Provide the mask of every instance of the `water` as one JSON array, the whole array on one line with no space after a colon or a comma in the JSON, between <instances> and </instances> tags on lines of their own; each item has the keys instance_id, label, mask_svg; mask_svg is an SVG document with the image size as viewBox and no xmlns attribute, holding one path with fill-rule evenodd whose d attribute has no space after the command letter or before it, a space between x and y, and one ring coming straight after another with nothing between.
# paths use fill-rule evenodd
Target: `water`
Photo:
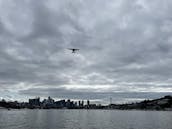
<instances>
[{"instance_id":1,"label":"water","mask_svg":"<svg viewBox=\"0 0 172 129\"><path fill-rule=\"evenodd\" d=\"M1 109L0 112L0 129L172 129L172 112L168 111L162 112L164 111L129 111L107 110L9 110L11 111Z\"/></svg>"}]
</instances>

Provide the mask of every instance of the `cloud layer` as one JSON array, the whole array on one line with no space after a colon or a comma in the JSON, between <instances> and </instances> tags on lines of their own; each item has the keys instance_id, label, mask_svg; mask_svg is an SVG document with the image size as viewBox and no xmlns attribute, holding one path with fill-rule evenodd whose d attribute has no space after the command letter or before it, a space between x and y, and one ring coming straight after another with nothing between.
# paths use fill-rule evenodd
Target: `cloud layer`
<instances>
[{"instance_id":1,"label":"cloud layer","mask_svg":"<svg viewBox=\"0 0 172 129\"><path fill-rule=\"evenodd\" d=\"M168 0L132 0L134 1L124 0L103 1L97 0L74 0L76 1L68 0L18 0L14 1L6 0L0 0L0 97L5 98L22 100L32 96L40 95L41 97L52 96L56 98L88 99L97 100L105 100L110 97L119 98L118 101L126 99L139 99L160 97L172 91L172 34L172 18L170 13L172 10L172 1ZM72 54L67 48L75 47L81 49L77 54ZM137 93L138 95L131 95Z\"/></svg>"}]
</instances>

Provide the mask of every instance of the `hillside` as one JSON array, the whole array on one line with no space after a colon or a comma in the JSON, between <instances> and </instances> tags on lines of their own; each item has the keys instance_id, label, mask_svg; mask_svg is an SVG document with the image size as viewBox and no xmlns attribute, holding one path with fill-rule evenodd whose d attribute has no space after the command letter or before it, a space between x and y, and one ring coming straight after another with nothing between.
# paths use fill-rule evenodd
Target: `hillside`
<instances>
[{"instance_id":1,"label":"hillside","mask_svg":"<svg viewBox=\"0 0 172 129\"><path fill-rule=\"evenodd\" d=\"M134 109L149 110L172 110L172 96L165 96L165 97L157 99L151 100L145 100L141 102L126 104L121 104L117 105L115 104L111 104L110 107L112 109L120 109L124 110L129 109Z\"/></svg>"}]
</instances>

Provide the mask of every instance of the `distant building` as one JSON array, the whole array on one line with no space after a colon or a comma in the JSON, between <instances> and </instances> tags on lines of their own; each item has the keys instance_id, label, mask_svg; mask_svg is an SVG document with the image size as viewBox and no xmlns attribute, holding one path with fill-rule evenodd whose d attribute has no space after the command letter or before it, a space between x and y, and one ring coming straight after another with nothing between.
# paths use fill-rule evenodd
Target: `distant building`
<instances>
[{"instance_id":1,"label":"distant building","mask_svg":"<svg viewBox=\"0 0 172 129\"><path fill-rule=\"evenodd\" d=\"M74 107L77 107L77 102L74 102Z\"/></svg>"},{"instance_id":2,"label":"distant building","mask_svg":"<svg viewBox=\"0 0 172 129\"><path fill-rule=\"evenodd\" d=\"M29 99L29 105L32 106L40 106L40 98L38 97L34 99Z\"/></svg>"},{"instance_id":3,"label":"distant building","mask_svg":"<svg viewBox=\"0 0 172 129\"><path fill-rule=\"evenodd\" d=\"M69 98L66 103L66 107L70 109L72 109L76 107L77 107L77 104L73 102L75 101L71 101Z\"/></svg>"},{"instance_id":4,"label":"distant building","mask_svg":"<svg viewBox=\"0 0 172 129\"><path fill-rule=\"evenodd\" d=\"M44 99L42 103L44 108L51 108L55 107L55 104L53 99L49 96L48 99Z\"/></svg>"},{"instance_id":5,"label":"distant building","mask_svg":"<svg viewBox=\"0 0 172 129\"><path fill-rule=\"evenodd\" d=\"M61 101L56 101L55 104L57 108L62 108L66 107L66 103L65 100L59 100Z\"/></svg>"},{"instance_id":6,"label":"distant building","mask_svg":"<svg viewBox=\"0 0 172 129\"><path fill-rule=\"evenodd\" d=\"M79 101L79 106L77 107L82 108L84 107L84 101L82 100L83 101Z\"/></svg>"},{"instance_id":7,"label":"distant building","mask_svg":"<svg viewBox=\"0 0 172 129\"><path fill-rule=\"evenodd\" d=\"M79 107L81 107L81 101L79 101L78 104Z\"/></svg>"},{"instance_id":8,"label":"distant building","mask_svg":"<svg viewBox=\"0 0 172 129\"><path fill-rule=\"evenodd\" d=\"M90 101L88 99L87 101L87 106L91 105L90 104Z\"/></svg>"},{"instance_id":9,"label":"distant building","mask_svg":"<svg viewBox=\"0 0 172 129\"><path fill-rule=\"evenodd\" d=\"M88 109L90 106L90 102L91 101L87 100L87 105L86 105Z\"/></svg>"},{"instance_id":10,"label":"distant building","mask_svg":"<svg viewBox=\"0 0 172 129\"><path fill-rule=\"evenodd\" d=\"M89 107L91 109L96 109L97 108L96 104L90 104Z\"/></svg>"},{"instance_id":11,"label":"distant building","mask_svg":"<svg viewBox=\"0 0 172 129\"><path fill-rule=\"evenodd\" d=\"M84 105L84 101L82 100L81 106L83 107Z\"/></svg>"},{"instance_id":12,"label":"distant building","mask_svg":"<svg viewBox=\"0 0 172 129\"><path fill-rule=\"evenodd\" d=\"M66 107L69 108L70 108L71 104L70 99L68 99L66 103Z\"/></svg>"}]
</instances>

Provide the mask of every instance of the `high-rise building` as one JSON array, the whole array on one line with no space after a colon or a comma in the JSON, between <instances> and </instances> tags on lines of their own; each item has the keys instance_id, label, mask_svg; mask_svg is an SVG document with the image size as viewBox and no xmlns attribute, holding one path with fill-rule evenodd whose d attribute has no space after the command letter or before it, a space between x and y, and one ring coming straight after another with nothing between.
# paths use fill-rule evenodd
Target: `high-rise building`
<instances>
[{"instance_id":1,"label":"high-rise building","mask_svg":"<svg viewBox=\"0 0 172 129\"><path fill-rule=\"evenodd\" d=\"M66 105L69 109L71 106L71 102L69 98L66 103Z\"/></svg>"},{"instance_id":2,"label":"high-rise building","mask_svg":"<svg viewBox=\"0 0 172 129\"><path fill-rule=\"evenodd\" d=\"M40 106L40 98L38 97L34 99L29 99L29 102L30 106Z\"/></svg>"},{"instance_id":3,"label":"high-rise building","mask_svg":"<svg viewBox=\"0 0 172 129\"><path fill-rule=\"evenodd\" d=\"M91 105L90 104L90 101L88 99L87 101L87 106Z\"/></svg>"},{"instance_id":4,"label":"high-rise building","mask_svg":"<svg viewBox=\"0 0 172 129\"><path fill-rule=\"evenodd\" d=\"M84 101L82 100L81 106L83 107L84 105Z\"/></svg>"},{"instance_id":5,"label":"high-rise building","mask_svg":"<svg viewBox=\"0 0 172 129\"><path fill-rule=\"evenodd\" d=\"M79 107L81 107L81 101L77 102L79 103Z\"/></svg>"},{"instance_id":6,"label":"high-rise building","mask_svg":"<svg viewBox=\"0 0 172 129\"><path fill-rule=\"evenodd\" d=\"M90 107L90 102L91 101L87 100L87 105L86 106L88 110Z\"/></svg>"},{"instance_id":7,"label":"high-rise building","mask_svg":"<svg viewBox=\"0 0 172 129\"><path fill-rule=\"evenodd\" d=\"M48 108L55 107L56 106L53 99L49 96L48 99L44 99L42 102L44 108Z\"/></svg>"}]
</instances>

